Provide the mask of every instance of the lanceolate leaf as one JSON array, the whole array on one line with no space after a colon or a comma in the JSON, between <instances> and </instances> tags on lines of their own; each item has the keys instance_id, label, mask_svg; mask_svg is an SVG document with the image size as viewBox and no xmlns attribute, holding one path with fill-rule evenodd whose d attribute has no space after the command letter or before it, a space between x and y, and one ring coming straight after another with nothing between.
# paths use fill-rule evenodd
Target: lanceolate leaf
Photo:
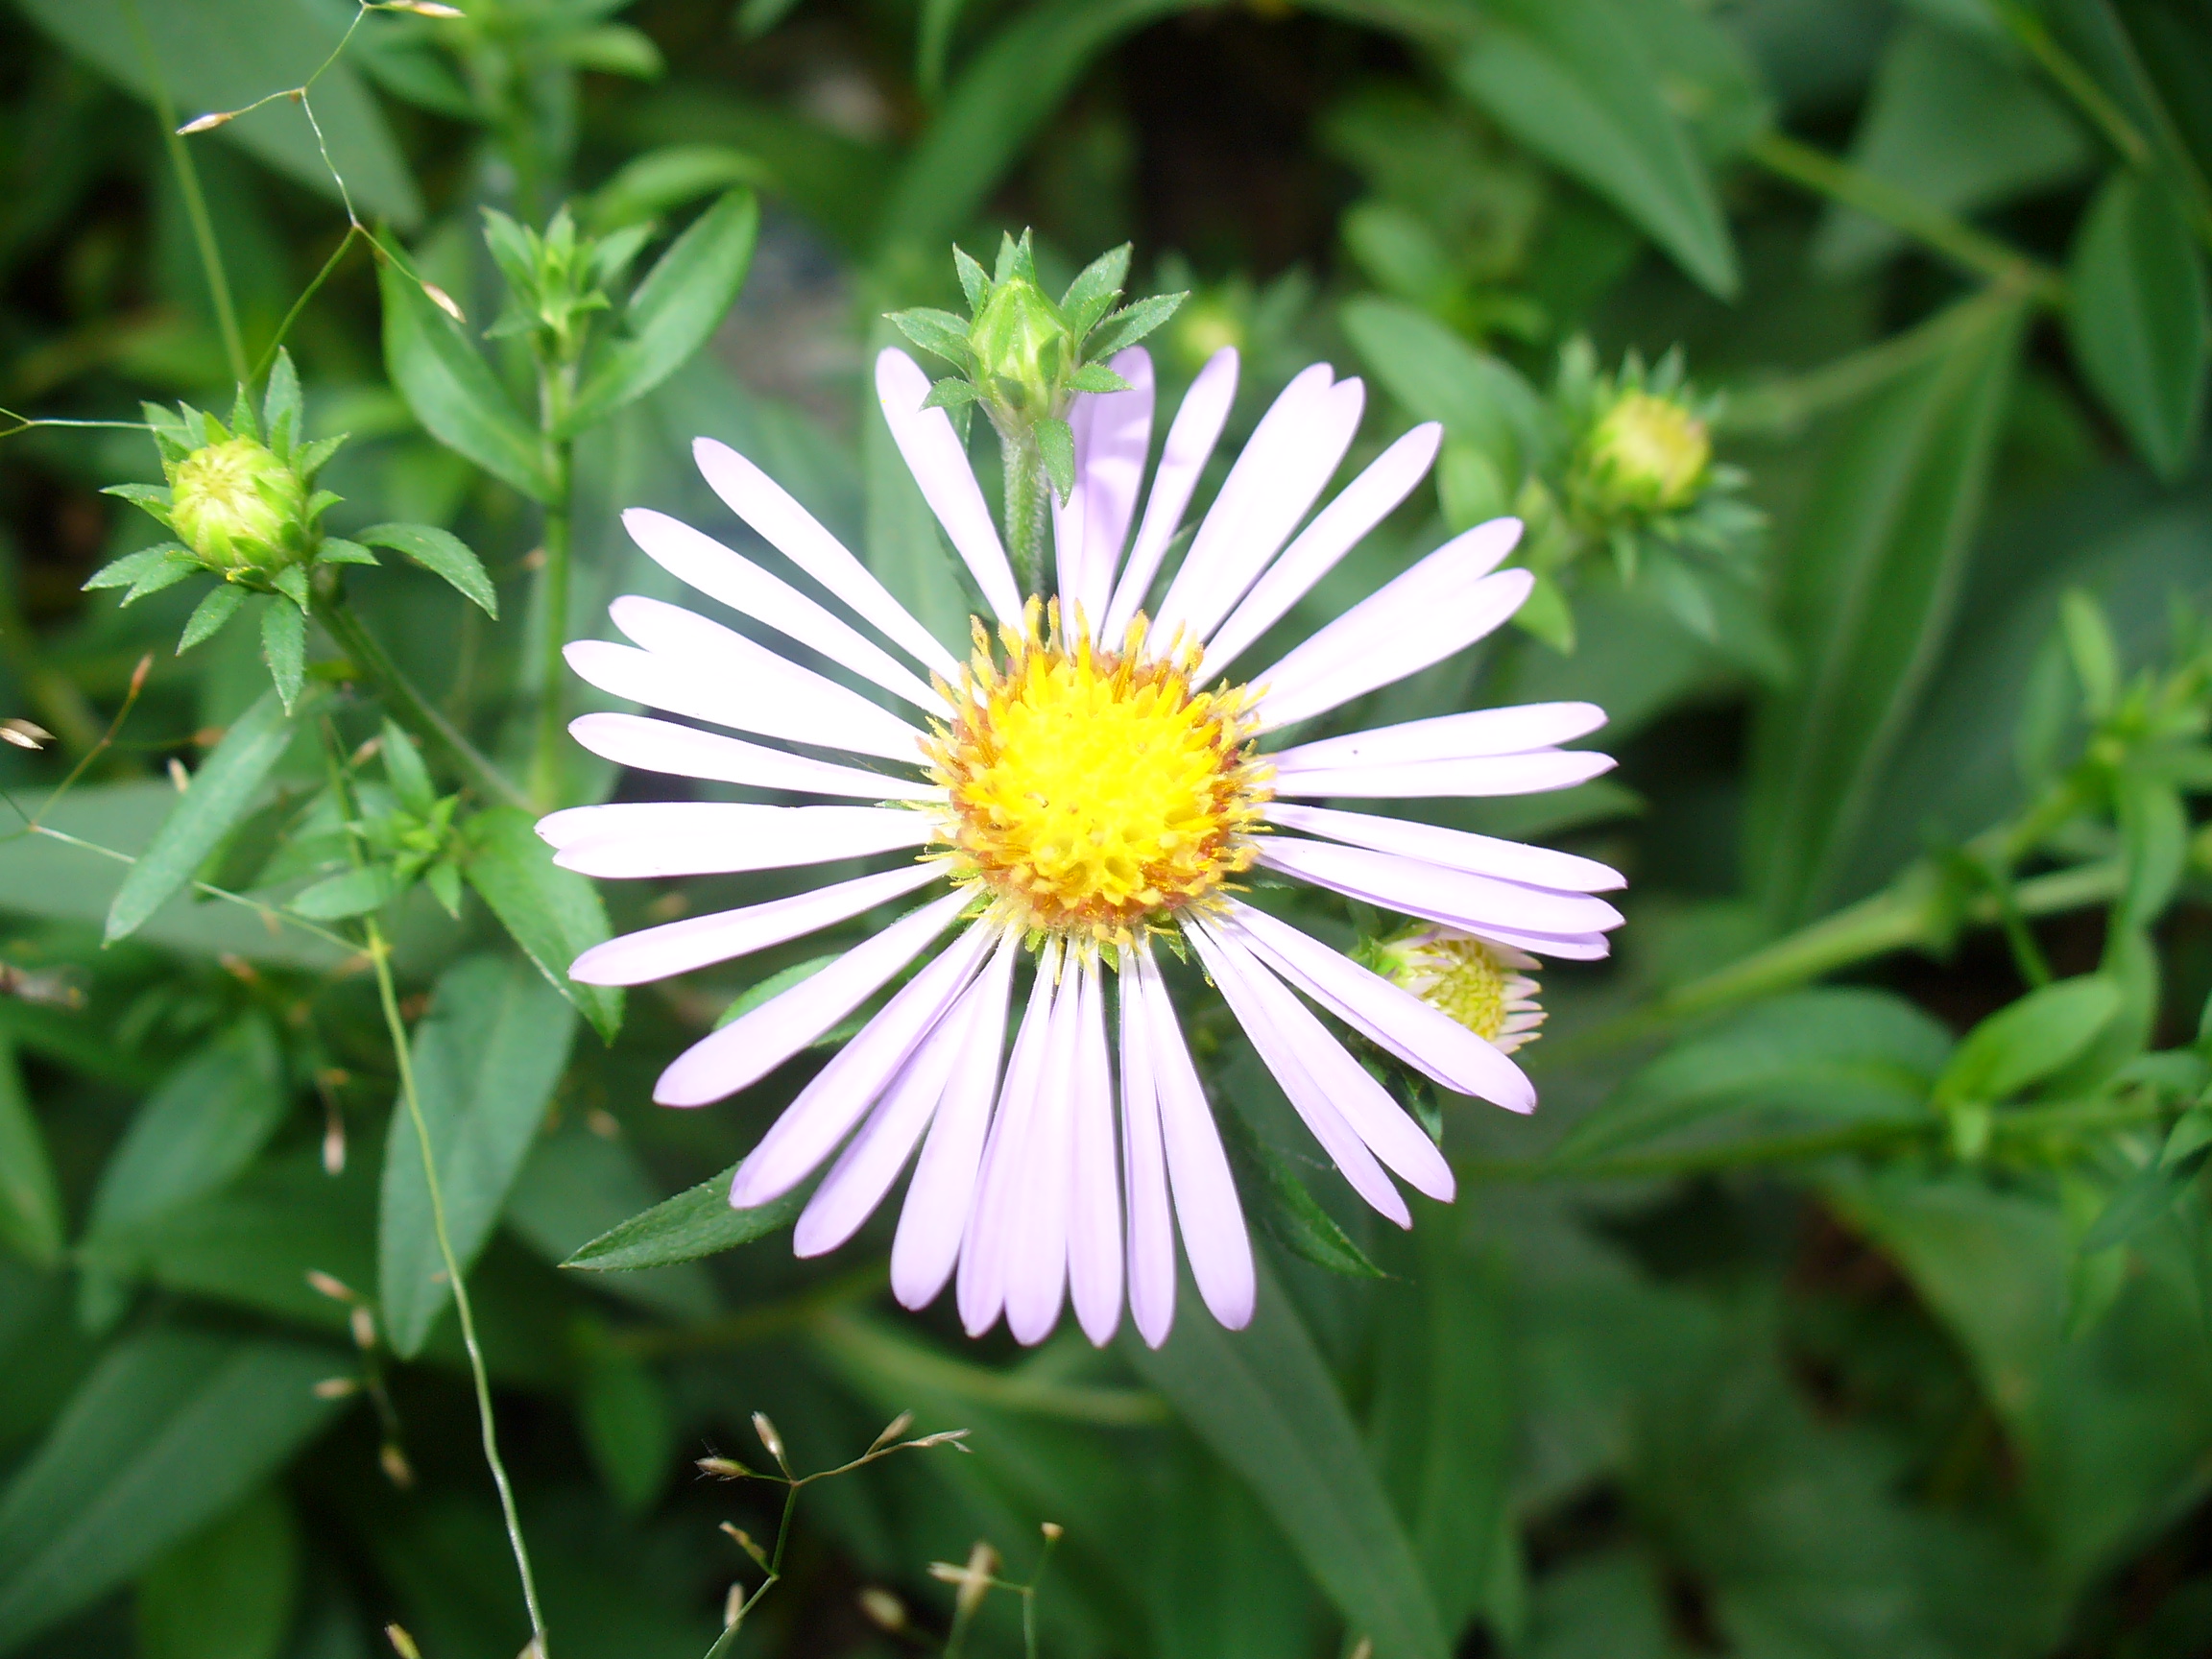
<instances>
[{"instance_id":1,"label":"lanceolate leaf","mask_svg":"<svg viewBox=\"0 0 2212 1659\"><path fill-rule=\"evenodd\" d=\"M1749 856L1755 887L1777 921L1792 921L1827 907L1886 766L1948 637L2009 387L2024 312L2019 300L1992 294L1969 301L1930 325L1947 337L1925 364L1887 386L1848 418L1783 556L1782 619L1803 670L1762 709L1752 770Z\"/></svg>"},{"instance_id":2,"label":"lanceolate leaf","mask_svg":"<svg viewBox=\"0 0 2212 1659\"><path fill-rule=\"evenodd\" d=\"M1732 242L1703 161L1663 96L1651 66L1638 49L1631 9L1610 0L1496 0L1484 8L1486 26L1454 69L1456 84L1512 135L1605 198L1708 290L1724 297L1734 294L1739 278Z\"/></svg>"},{"instance_id":3,"label":"lanceolate leaf","mask_svg":"<svg viewBox=\"0 0 2212 1659\"><path fill-rule=\"evenodd\" d=\"M2212 355L2212 323L2202 253L2171 192L2157 180L2124 169L2116 170L2096 197L2078 232L2069 282L2068 329L2074 351L2088 380L2150 466L2170 481L2180 473L2192 453L2203 408L2208 355Z\"/></svg>"},{"instance_id":4,"label":"lanceolate leaf","mask_svg":"<svg viewBox=\"0 0 2212 1659\"><path fill-rule=\"evenodd\" d=\"M131 934L183 886L197 867L253 805L261 785L290 741L292 731L277 694L273 688L256 701L228 731L129 874L115 897L106 921L105 941L110 944Z\"/></svg>"},{"instance_id":5,"label":"lanceolate leaf","mask_svg":"<svg viewBox=\"0 0 2212 1659\"><path fill-rule=\"evenodd\" d=\"M127 1338L108 1352L78 1390L44 1441L0 1495L0 1650L9 1650L127 1581L162 1552L231 1507L293 1456L338 1408L314 1391L314 1383L347 1366L343 1354L283 1341L153 1330Z\"/></svg>"},{"instance_id":6,"label":"lanceolate leaf","mask_svg":"<svg viewBox=\"0 0 2212 1659\"><path fill-rule=\"evenodd\" d=\"M678 238L636 290L624 314L625 337L618 338L589 373L564 425L567 434L578 432L648 393L669 377L705 345L736 299L750 264L758 228L758 204L751 190L739 189L724 195Z\"/></svg>"},{"instance_id":7,"label":"lanceolate leaf","mask_svg":"<svg viewBox=\"0 0 2212 1659\"><path fill-rule=\"evenodd\" d=\"M383 353L394 383L422 425L442 443L537 501L548 501L553 492L541 438L527 422L462 326L434 303L399 263L399 256L387 249L377 271L383 308Z\"/></svg>"},{"instance_id":8,"label":"lanceolate leaf","mask_svg":"<svg viewBox=\"0 0 2212 1659\"><path fill-rule=\"evenodd\" d=\"M1122 1349L1141 1375L1169 1399L1190 1428L1251 1487L1342 1615L1352 1635L1372 1640L1377 1659L1443 1659L1450 1650L1417 1556L1385 1494L1356 1428L1309 1332L1262 1260L1258 1311L1249 1330L1226 1333L1191 1304L1190 1293L1167 1345L1156 1352L1127 1340Z\"/></svg>"},{"instance_id":9,"label":"lanceolate leaf","mask_svg":"<svg viewBox=\"0 0 2212 1659\"><path fill-rule=\"evenodd\" d=\"M437 985L430 1010L415 1031L412 1047L416 1082L436 1162L450 1242L464 1273L481 1251L546 1112L566 1060L573 1029L572 1011L530 966L508 958L475 955L447 970ZM385 1150L379 1229L379 1280L386 1333L395 1352L409 1358L420 1352L452 1294L438 1246L421 1150L411 1117L402 1101L395 1110Z\"/></svg>"},{"instance_id":10,"label":"lanceolate leaf","mask_svg":"<svg viewBox=\"0 0 2212 1659\"><path fill-rule=\"evenodd\" d=\"M1543 412L1538 396L1517 370L1474 347L1429 314L1396 301L1365 297L1346 302L1339 313L1345 331L1381 384L1417 419L1440 421L1454 440L1473 446L1495 468L1508 496L1533 456Z\"/></svg>"},{"instance_id":11,"label":"lanceolate leaf","mask_svg":"<svg viewBox=\"0 0 2212 1659\"><path fill-rule=\"evenodd\" d=\"M550 984L586 1016L603 1038L612 1042L620 1025L624 999L620 988L580 984L568 978L567 968L583 951L612 936L604 905L591 880L553 865L550 850L535 831L531 815L516 807L493 807L469 820L462 832L469 850L464 870L469 881Z\"/></svg>"},{"instance_id":12,"label":"lanceolate leaf","mask_svg":"<svg viewBox=\"0 0 2212 1659\"><path fill-rule=\"evenodd\" d=\"M394 549L444 579L495 620L498 614L497 595L491 579L477 556L451 532L426 524L395 523L375 525L357 534L358 542Z\"/></svg>"},{"instance_id":13,"label":"lanceolate leaf","mask_svg":"<svg viewBox=\"0 0 2212 1659\"><path fill-rule=\"evenodd\" d=\"M263 655L285 712L290 714L303 687L304 678L306 618L303 611L285 597L271 598L264 607L261 625Z\"/></svg>"},{"instance_id":14,"label":"lanceolate leaf","mask_svg":"<svg viewBox=\"0 0 2212 1659\"><path fill-rule=\"evenodd\" d=\"M39 1266L51 1265L59 1257L64 1238L63 1215L44 1136L25 1093L12 1039L0 1038L0 1241Z\"/></svg>"},{"instance_id":15,"label":"lanceolate leaf","mask_svg":"<svg viewBox=\"0 0 2212 1659\"><path fill-rule=\"evenodd\" d=\"M749 1210L733 1209L729 1201L734 1166L619 1224L577 1250L561 1265L588 1271L617 1271L664 1266L695 1260L746 1244L793 1224L811 1190L805 1187L772 1203Z\"/></svg>"}]
</instances>

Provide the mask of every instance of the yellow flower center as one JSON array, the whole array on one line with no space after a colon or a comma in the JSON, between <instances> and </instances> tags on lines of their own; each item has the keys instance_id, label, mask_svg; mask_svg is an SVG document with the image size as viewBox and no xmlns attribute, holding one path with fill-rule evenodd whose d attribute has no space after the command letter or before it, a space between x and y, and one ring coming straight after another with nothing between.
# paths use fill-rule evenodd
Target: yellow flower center
<instances>
[{"instance_id":1,"label":"yellow flower center","mask_svg":"<svg viewBox=\"0 0 2212 1659\"><path fill-rule=\"evenodd\" d=\"M1688 504L1702 484L1713 454L1706 424L1679 403L1639 390L1624 393L1593 430L1589 443L1593 463L1620 508L1647 511L1672 511Z\"/></svg>"},{"instance_id":2,"label":"yellow flower center","mask_svg":"<svg viewBox=\"0 0 2212 1659\"><path fill-rule=\"evenodd\" d=\"M946 692L958 713L950 727L939 726L929 750L933 774L947 789L946 850L956 878L983 890L1008 924L1102 944L1128 944L1176 911L1199 903L1255 861L1259 808L1268 797L1268 770L1245 746L1248 695L1242 686L1194 692L1195 649L1164 659L1143 653L1145 620L1139 616L1118 651L1096 649L1085 634L1064 640L1055 606L1041 636L1039 605L1032 600L1022 632L1002 628L1003 666L995 659L981 622L974 624L974 652L961 685Z\"/></svg>"}]
</instances>

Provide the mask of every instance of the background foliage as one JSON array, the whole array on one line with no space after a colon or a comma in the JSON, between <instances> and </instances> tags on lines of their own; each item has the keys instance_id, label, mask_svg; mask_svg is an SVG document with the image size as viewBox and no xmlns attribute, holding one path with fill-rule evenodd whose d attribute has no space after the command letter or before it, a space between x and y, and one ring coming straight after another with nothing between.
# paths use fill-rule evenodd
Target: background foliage
<instances>
[{"instance_id":1,"label":"background foliage","mask_svg":"<svg viewBox=\"0 0 2212 1659\"><path fill-rule=\"evenodd\" d=\"M954 1594L925 1570L988 1538L1025 1579L1046 1521L1067 1530L1035 1605L1047 1652L1292 1659L1369 1639L1381 1659L1719 1652L1781 1659L2185 1659L2212 1628L2212 1245L2205 1198L2212 852L2193 802L2212 785L2212 491L2202 437L2212 214L2212 15L2199 0L475 0L458 19L306 0L22 0L0 17L0 401L31 418L132 421L141 397L223 410L288 326L308 441L342 433L325 528L380 564L330 571L291 687L277 621L171 651L204 584L166 586L127 610L83 583L162 527L102 487L160 476L146 430L32 423L0 443L0 708L53 742L0 751L12 814L0 862L0 1651L182 1659L352 1659L397 1621L432 1659L506 1659L526 1637L370 957L391 963L558 1654L697 1655L715 1638L728 1584L762 1576L715 1526L774 1529L769 1498L692 1475L709 1450L757 1460L749 1413L768 1410L804 1469L847 1460L898 1410L971 1439L809 1487L782 1583L738 1638L742 1651L857 1655L936 1645ZM664 577L619 536L616 509L650 504L737 534L689 470L699 433L758 459L949 637L969 602L861 383L887 308L956 301L948 249L1030 226L1048 280L1132 237L1140 281L1193 294L1152 348L1173 390L1221 343L1245 349L1238 430L1312 357L1369 378L1361 459L1419 418L1446 424L1439 476L1326 587L1332 607L1494 511L1528 511L1547 579L1527 628L1377 698L1390 719L1501 700L1599 700L1620 772L1565 793L1455 807L1465 826L1583 847L1632 875L1620 958L1550 973L1532 1122L1455 1102L1443 1118L1464 1196L1391 1235L1308 1158L1241 1168L1267 1241L1256 1326L1224 1334L1190 1298L1163 1353L1061 1335L1033 1354L889 1307L881 1230L813 1264L705 1188L647 1223L616 1225L730 1166L802 1078L699 1114L646 1105L656 1067L791 953L614 999L559 974L608 918L544 864L524 809L626 786L565 742L550 648ZM1574 510L1575 419L1599 371L1679 348L1766 521L1594 523ZM1225 1117L1278 1136L1283 1107L1230 1024L1198 1032ZM609 894L620 926L775 890L757 878ZM313 89L182 141L163 130L303 84ZM998 1599L973 1646L1018 1647L1019 1601ZM1313 900L1324 931L1373 924Z\"/></svg>"}]
</instances>

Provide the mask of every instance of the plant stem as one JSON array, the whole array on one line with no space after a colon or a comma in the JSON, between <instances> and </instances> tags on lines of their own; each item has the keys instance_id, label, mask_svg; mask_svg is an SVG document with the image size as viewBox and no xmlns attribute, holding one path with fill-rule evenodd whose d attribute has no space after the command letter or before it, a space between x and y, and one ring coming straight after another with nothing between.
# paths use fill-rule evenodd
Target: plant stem
<instances>
[{"instance_id":1,"label":"plant stem","mask_svg":"<svg viewBox=\"0 0 2212 1659\"><path fill-rule=\"evenodd\" d=\"M123 0L123 11L144 68L204 270L227 357L235 380L243 386L250 380L250 370L228 278L206 204L186 141L178 131L177 113L135 0Z\"/></svg>"},{"instance_id":2,"label":"plant stem","mask_svg":"<svg viewBox=\"0 0 2212 1659\"><path fill-rule=\"evenodd\" d=\"M1024 597L1043 593L1043 566L1050 487L1034 436L1025 430L1011 439L1001 430L1004 487L1004 514L1008 543L1017 583Z\"/></svg>"},{"instance_id":3,"label":"plant stem","mask_svg":"<svg viewBox=\"0 0 2212 1659\"><path fill-rule=\"evenodd\" d=\"M373 915L366 923L368 949L377 981L379 997L394 1049L403 1101L419 1143L439 1251L451 1289L473 1382L483 1452L494 1480L530 1622L535 1659L548 1659L546 1629L509 1477L499 1453L488 1375L482 1357L463 1272L452 1248L436 1162L413 1070L411 1052L389 962L390 949Z\"/></svg>"},{"instance_id":4,"label":"plant stem","mask_svg":"<svg viewBox=\"0 0 2212 1659\"><path fill-rule=\"evenodd\" d=\"M414 734L440 752L484 798L529 810L532 801L504 777L438 709L429 703L396 665L339 593L316 596L315 613L365 678L374 683L395 718Z\"/></svg>"},{"instance_id":5,"label":"plant stem","mask_svg":"<svg viewBox=\"0 0 2212 1659\"><path fill-rule=\"evenodd\" d=\"M539 694L539 719L528 791L541 809L560 806L566 738L562 690L566 670L563 653L569 602L571 564L570 518L565 507L567 467L565 453L557 472L560 507L547 510L543 527L543 565L540 573L541 612L544 628Z\"/></svg>"},{"instance_id":6,"label":"plant stem","mask_svg":"<svg viewBox=\"0 0 2212 1659\"><path fill-rule=\"evenodd\" d=\"M1746 150L1751 158L1778 176L1829 198L1914 237L1966 272L2029 292L2045 304L2056 305L2064 301L2064 283L2058 274L2005 243L1887 180L1772 129L1755 137Z\"/></svg>"}]
</instances>

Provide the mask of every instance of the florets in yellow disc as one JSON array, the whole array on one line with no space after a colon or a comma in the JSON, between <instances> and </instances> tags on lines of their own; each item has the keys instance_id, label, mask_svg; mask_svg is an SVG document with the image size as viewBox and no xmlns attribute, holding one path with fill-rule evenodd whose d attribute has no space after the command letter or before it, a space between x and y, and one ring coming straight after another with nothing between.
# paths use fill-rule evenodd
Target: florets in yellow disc
<instances>
[{"instance_id":1,"label":"florets in yellow disc","mask_svg":"<svg viewBox=\"0 0 2212 1659\"><path fill-rule=\"evenodd\" d=\"M1527 974L1541 966L1535 959L1517 950L1476 935L1439 926L1422 929L1365 947L1360 958L1377 973L1417 996L1507 1053L1534 1038L1545 1015L1536 999L1540 986Z\"/></svg>"},{"instance_id":2,"label":"florets in yellow disc","mask_svg":"<svg viewBox=\"0 0 2212 1659\"><path fill-rule=\"evenodd\" d=\"M1098 944L1127 944L1178 910L1204 903L1224 882L1251 867L1268 771L1246 748L1248 695L1242 687L1192 690L1195 651L1164 658L1146 655L1142 616L1116 651L1095 649L1084 634L1063 640L1055 609L1041 635L1039 606L1032 600L1023 631L1000 630L1005 661L996 661L982 624L974 624L974 652L962 684L946 691L959 715L931 742L931 768L947 791L946 852L956 878L976 886L1010 925Z\"/></svg>"}]
</instances>

